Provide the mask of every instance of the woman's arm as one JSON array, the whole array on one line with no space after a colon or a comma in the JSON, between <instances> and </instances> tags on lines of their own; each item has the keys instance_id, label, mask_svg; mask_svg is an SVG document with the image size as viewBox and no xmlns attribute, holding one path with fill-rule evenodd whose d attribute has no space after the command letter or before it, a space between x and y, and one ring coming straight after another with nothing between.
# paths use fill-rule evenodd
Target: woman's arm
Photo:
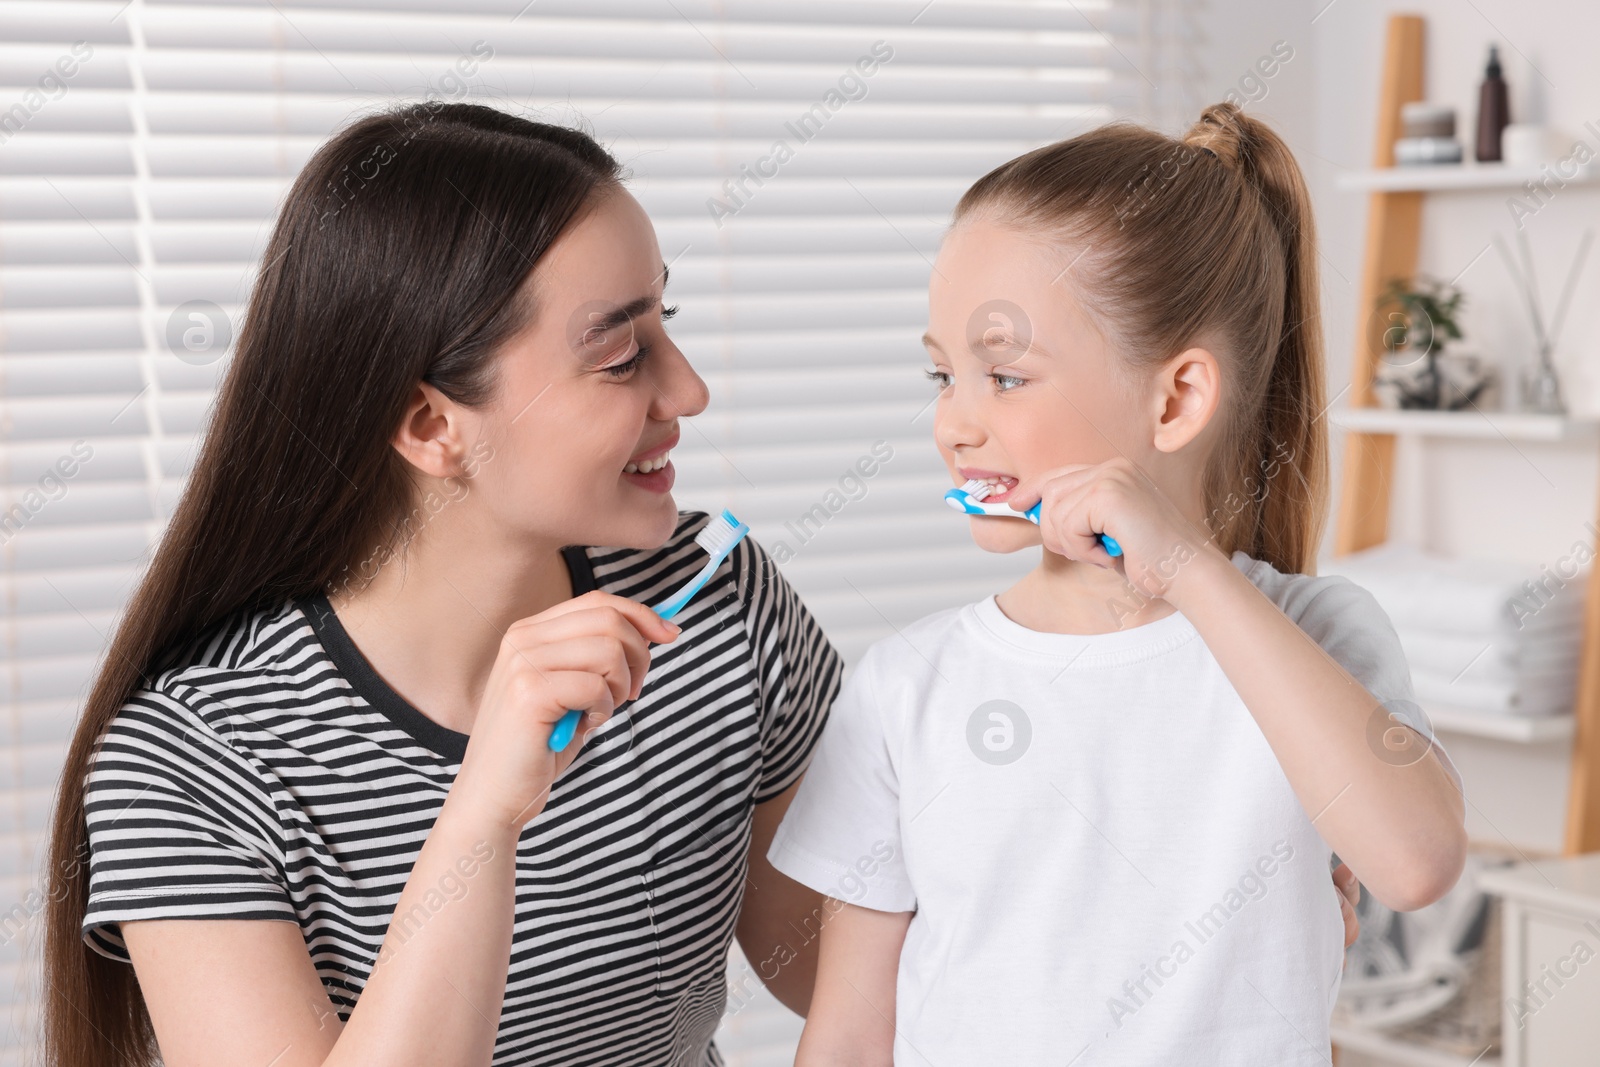
<instances>
[{"instance_id":1,"label":"woman's arm","mask_svg":"<svg viewBox=\"0 0 1600 1067\"><path fill-rule=\"evenodd\" d=\"M896 979L900 954L913 912L879 912L825 897L824 910L833 916L821 931L821 947L817 963L817 982L795 1060L796 1067L889 1067L893 1062Z\"/></svg>"},{"instance_id":2,"label":"woman's arm","mask_svg":"<svg viewBox=\"0 0 1600 1067\"><path fill-rule=\"evenodd\" d=\"M804 776L768 802L755 805L747 874L735 936L748 961L768 990L784 1005L802 1017L808 1014L816 973L821 930L830 915L823 907L823 895L777 871L766 857L773 838Z\"/></svg>"},{"instance_id":3,"label":"woman's arm","mask_svg":"<svg viewBox=\"0 0 1600 1067\"><path fill-rule=\"evenodd\" d=\"M491 1061L504 992L513 921L516 829L455 810L447 800L401 895L374 968L347 1023L340 1020L313 965L303 934L296 923L252 920L154 920L124 923L123 932L167 1067L339 1067L383 1064L387 1067L482 1067Z\"/></svg>"},{"instance_id":4,"label":"woman's arm","mask_svg":"<svg viewBox=\"0 0 1600 1067\"><path fill-rule=\"evenodd\" d=\"M513 937L517 844L523 827L542 811L554 783L577 755L585 738L642 689L649 661L648 641L672 642L680 631L645 606L596 590L513 624L504 637L487 680L459 772L402 890L379 952L348 1021L341 1025L314 969L304 935L295 923L257 920L151 920L127 923L124 937L167 1067L487 1067L493 1057ZM570 707L589 711L576 739L558 754L549 749L550 732Z\"/></svg>"},{"instance_id":5,"label":"woman's arm","mask_svg":"<svg viewBox=\"0 0 1600 1067\"><path fill-rule=\"evenodd\" d=\"M1193 623L1258 724L1321 836L1350 866L1378 900L1396 910L1414 910L1437 900L1455 884L1465 863L1464 800L1433 751L1429 750L1413 761L1388 761L1372 748L1370 729L1382 703L1279 609L1220 551L1208 543L1178 568L1164 597Z\"/></svg>"}]
</instances>

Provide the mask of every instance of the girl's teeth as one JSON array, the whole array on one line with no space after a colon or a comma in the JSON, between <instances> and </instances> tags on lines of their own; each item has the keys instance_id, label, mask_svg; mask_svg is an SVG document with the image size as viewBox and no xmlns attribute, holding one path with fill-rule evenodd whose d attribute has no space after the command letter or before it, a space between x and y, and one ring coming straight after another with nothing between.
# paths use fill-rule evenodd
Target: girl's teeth
<instances>
[{"instance_id":1,"label":"girl's teeth","mask_svg":"<svg viewBox=\"0 0 1600 1067\"><path fill-rule=\"evenodd\" d=\"M625 466L624 471L629 474L642 473L649 473L665 467L670 459L670 451L652 460L648 460L641 463L630 463Z\"/></svg>"}]
</instances>

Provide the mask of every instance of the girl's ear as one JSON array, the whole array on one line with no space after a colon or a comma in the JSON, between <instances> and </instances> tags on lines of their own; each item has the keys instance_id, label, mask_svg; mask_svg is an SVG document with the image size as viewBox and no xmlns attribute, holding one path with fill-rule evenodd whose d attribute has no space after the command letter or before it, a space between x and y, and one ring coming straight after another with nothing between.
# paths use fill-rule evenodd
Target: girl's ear
<instances>
[{"instance_id":1,"label":"girl's ear","mask_svg":"<svg viewBox=\"0 0 1600 1067\"><path fill-rule=\"evenodd\" d=\"M442 479L460 475L468 459L472 443L468 438L464 409L430 384L420 381L414 388L403 416L391 442L396 451L421 473Z\"/></svg>"},{"instance_id":2,"label":"girl's ear","mask_svg":"<svg viewBox=\"0 0 1600 1067\"><path fill-rule=\"evenodd\" d=\"M1165 452L1176 452L1200 435L1211 420L1220 403L1221 376L1217 358L1206 348L1192 347L1176 355L1157 371L1153 383L1156 422L1154 426L1153 441L1155 447Z\"/></svg>"}]
</instances>

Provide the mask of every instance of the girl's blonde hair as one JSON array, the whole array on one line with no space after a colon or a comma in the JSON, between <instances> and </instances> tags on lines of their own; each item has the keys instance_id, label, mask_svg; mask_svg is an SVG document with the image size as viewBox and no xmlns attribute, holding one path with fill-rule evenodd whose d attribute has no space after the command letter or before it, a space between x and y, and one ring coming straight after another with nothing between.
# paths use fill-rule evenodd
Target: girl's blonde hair
<instances>
[{"instance_id":1,"label":"girl's blonde hair","mask_svg":"<svg viewBox=\"0 0 1600 1067\"><path fill-rule=\"evenodd\" d=\"M1229 102L1211 106L1180 140L1131 124L1113 124L1025 154L989 172L967 191L956 208L955 221L979 214L1072 244L1083 251L1072 272L1078 294L1098 325L1136 371L1155 368L1195 343L1203 343L1218 358L1223 378L1220 432L1204 476L1207 529L1224 553L1240 550L1285 572L1312 573L1328 504L1328 449L1324 410L1324 359L1313 217L1304 178L1288 146L1271 129Z\"/></svg>"}]
</instances>

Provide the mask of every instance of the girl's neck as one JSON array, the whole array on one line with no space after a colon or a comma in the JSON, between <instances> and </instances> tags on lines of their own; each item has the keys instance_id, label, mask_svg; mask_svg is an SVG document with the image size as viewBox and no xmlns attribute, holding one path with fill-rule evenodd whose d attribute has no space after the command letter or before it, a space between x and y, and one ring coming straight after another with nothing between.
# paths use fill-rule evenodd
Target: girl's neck
<instances>
[{"instance_id":1,"label":"girl's neck","mask_svg":"<svg viewBox=\"0 0 1600 1067\"><path fill-rule=\"evenodd\" d=\"M1040 564L1012 586L996 596L997 604L1006 616L1020 625L1039 632L1084 635L1109 633L1154 622L1177 610L1164 600L1143 596L1114 571L1045 551Z\"/></svg>"},{"instance_id":2,"label":"girl's neck","mask_svg":"<svg viewBox=\"0 0 1600 1067\"><path fill-rule=\"evenodd\" d=\"M508 544L470 522L455 521L446 510L431 521L399 555L382 565L370 583L329 594L340 623L380 677L417 709L449 729L470 734L478 706L505 633L512 624L572 598L572 580L558 545Z\"/></svg>"}]
</instances>

